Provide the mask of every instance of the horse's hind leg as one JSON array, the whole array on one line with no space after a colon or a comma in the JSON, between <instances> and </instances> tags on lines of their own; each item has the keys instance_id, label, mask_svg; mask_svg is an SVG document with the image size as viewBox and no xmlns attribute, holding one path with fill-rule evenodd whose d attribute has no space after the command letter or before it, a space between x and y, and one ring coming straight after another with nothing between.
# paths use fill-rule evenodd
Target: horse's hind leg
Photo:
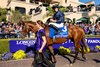
<instances>
[{"instance_id":1,"label":"horse's hind leg","mask_svg":"<svg viewBox=\"0 0 100 67\"><path fill-rule=\"evenodd\" d=\"M86 51L88 51L87 48L89 48L89 47L85 40L85 36L83 36L82 40L81 40L83 44L83 46L84 46Z\"/></svg>"},{"instance_id":2,"label":"horse's hind leg","mask_svg":"<svg viewBox=\"0 0 100 67\"><path fill-rule=\"evenodd\" d=\"M75 63L79 52L77 52L76 50L74 59L72 63Z\"/></svg>"},{"instance_id":3,"label":"horse's hind leg","mask_svg":"<svg viewBox=\"0 0 100 67\"><path fill-rule=\"evenodd\" d=\"M82 57L85 61L86 59L86 58L84 54L85 53L84 50L84 46L86 51L89 51L87 50L88 46L85 40L85 36L84 35L81 41L82 43Z\"/></svg>"},{"instance_id":4,"label":"horse's hind leg","mask_svg":"<svg viewBox=\"0 0 100 67\"><path fill-rule=\"evenodd\" d=\"M84 48L82 44L82 52L81 50L82 54L82 58L83 58L85 62L86 58L84 54L85 52L84 53Z\"/></svg>"},{"instance_id":5,"label":"horse's hind leg","mask_svg":"<svg viewBox=\"0 0 100 67\"><path fill-rule=\"evenodd\" d=\"M75 56L73 62L74 63L75 63L79 52L80 45L80 41L76 41L75 44Z\"/></svg>"},{"instance_id":6,"label":"horse's hind leg","mask_svg":"<svg viewBox=\"0 0 100 67\"><path fill-rule=\"evenodd\" d=\"M56 60L54 52L53 47L49 45L48 47L51 55L51 61L52 63L56 63Z\"/></svg>"}]
</instances>

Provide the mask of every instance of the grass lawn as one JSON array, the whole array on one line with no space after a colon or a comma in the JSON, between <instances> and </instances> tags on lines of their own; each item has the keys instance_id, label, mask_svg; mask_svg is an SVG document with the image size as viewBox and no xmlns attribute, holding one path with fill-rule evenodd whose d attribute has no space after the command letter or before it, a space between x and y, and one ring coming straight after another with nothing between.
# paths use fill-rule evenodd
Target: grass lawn
<instances>
[{"instance_id":1,"label":"grass lawn","mask_svg":"<svg viewBox=\"0 0 100 67\"><path fill-rule=\"evenodd\" d=\"M9 50L9 40L19 40L14 38L12 39L0 39L0 54L9 52L10 48Z\"/></svg>"},{"instance_id":2,"label":"grass lawn","mask_svg":"<svg viewBox=\"0 0 100 67\"><path fill-rule=\"evenodd\" d=\"M9 52L9 39L0 39L0 54L4 53Z\"/></svg>"}]
</instances>

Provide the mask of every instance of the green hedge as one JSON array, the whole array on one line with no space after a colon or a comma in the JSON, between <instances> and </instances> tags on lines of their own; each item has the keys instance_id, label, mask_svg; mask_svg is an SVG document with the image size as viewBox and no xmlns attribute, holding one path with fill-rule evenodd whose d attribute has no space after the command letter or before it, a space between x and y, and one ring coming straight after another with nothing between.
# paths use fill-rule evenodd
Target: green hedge
<instances>
[{"instance_id":1,"label":"green hedge","mask_svg":"<svg viewBox=\"0 0 100 67\"><path fill-rule=\"evenodd\" d=\"M9 39L0 39L0 54L4 53L9 52Z\"/></svg>"},{"instance_id":2,"label":"green hedge","mask_svg":"<svg viewBox=\"0 0 100 67\"><path fill-rule=\"evenodd\" d=\"M9 45L9 41L12 40L22 40L19 38L15 38L11 39L0 39L0 54L9 52L10 50ZM29 39L28 37L27 39ZM25 38L24 40L26 40Z\"/></svg>"}]
</instances>

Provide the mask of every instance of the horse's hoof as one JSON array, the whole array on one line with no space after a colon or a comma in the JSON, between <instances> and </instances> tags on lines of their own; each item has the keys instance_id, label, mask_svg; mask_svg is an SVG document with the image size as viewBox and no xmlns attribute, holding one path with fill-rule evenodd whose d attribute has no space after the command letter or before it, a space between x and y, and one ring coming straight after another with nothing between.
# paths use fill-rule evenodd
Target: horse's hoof
<instances>
[{"instance_id":1,"label":"horse's hoof","mask_svg":"<svg viewBox=\"0 0 100 67\"><path fill-rule=\"evenodd\" d=\"M88 59L85 57L83 57L84 61L86 61Z\"/></svg>"},{"instance_id":2,"label":"horse's hoof","mask_svg":"<svg viewBox=\"0 0 100 67\"><path fill-rule=\"evenodd\" d=\"M72 66L74 64L72 63L71 62L69 66Z\"/></svg>"},{"instance_id":3,"label":"horse's hoof","mask_svg":"<svg viewBox=\"0 0 100 67\"><path fill-rule=\"evenodd\" d=\"M85 61L83 62L86 62L87 58L83 60Z\"/></svg>"}]
</instances>

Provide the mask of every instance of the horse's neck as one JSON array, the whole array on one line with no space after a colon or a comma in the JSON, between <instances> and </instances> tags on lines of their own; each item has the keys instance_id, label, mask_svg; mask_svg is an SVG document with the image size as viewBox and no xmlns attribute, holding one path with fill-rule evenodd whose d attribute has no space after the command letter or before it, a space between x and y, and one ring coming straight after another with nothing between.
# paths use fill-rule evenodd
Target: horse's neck
<instances>
[{"instance_id":1,"label":"horse's neck","mask_svg":"<svg viewBox=\"0 0 100 67\"><path fill-rule=\"evenodd\" d=\"M46 28L50 26L46 24L45 24L44 25L45 27L43 28Z\"/></svg>"},{"instance_id":2,"label":"horse's neck","mask_svg":"<svg viewBox=\"0 0 100 67\"><path fill-rule=\"evenodd\" d=\"M50 29L49 25L45 25L45 27L44 28L47 33L49 33L49 27Z\"/></svg>"},{"instance_id":3,"label":"horse's neck","mask_svg":"<svg viewBox=\"0 0 100 67\"><path fill-rule=\"evenodd\" d=\"M72 28L76 26L74 25L69 25L68 28Z\"/></svg>"}]
</instances>

